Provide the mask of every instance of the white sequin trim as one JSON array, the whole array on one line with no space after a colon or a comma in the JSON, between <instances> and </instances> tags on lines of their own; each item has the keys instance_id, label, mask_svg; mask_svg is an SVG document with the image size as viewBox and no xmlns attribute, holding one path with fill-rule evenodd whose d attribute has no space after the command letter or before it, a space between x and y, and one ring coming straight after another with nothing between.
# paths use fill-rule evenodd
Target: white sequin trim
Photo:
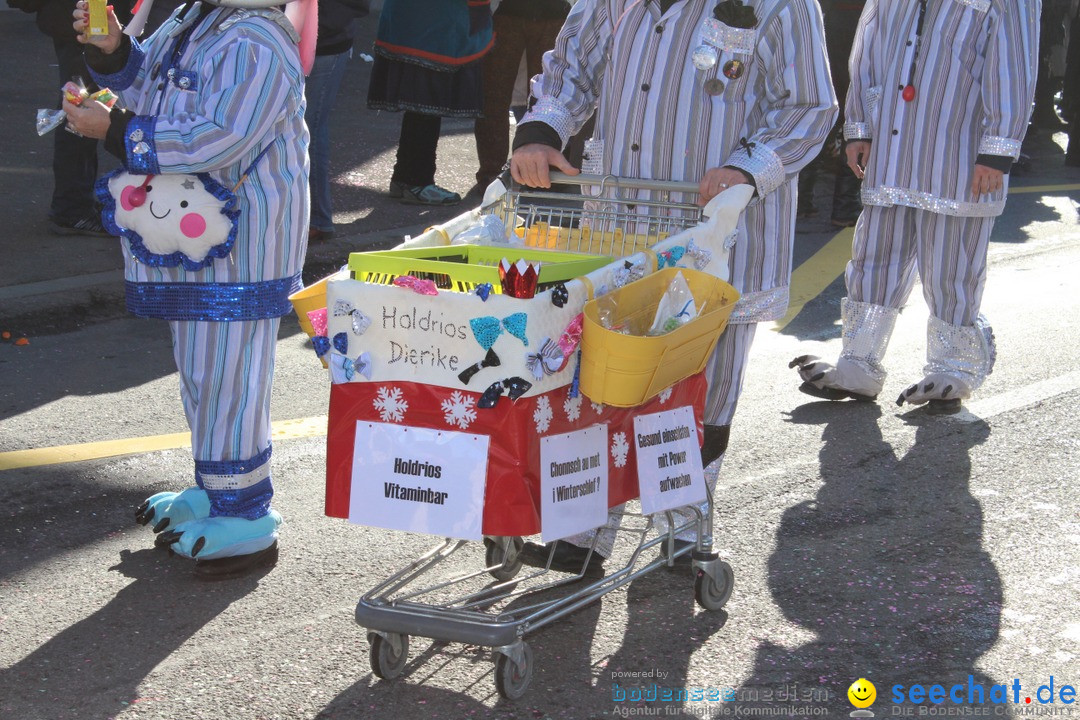
<instances>
[{"instance_id":1,"label":"white sequin trim","mask_svg":"<svg viewBox=\"0 0 1080 720\"><path fill-rule=\"evenodd\" d=\"M845 122L843 129L845 140L857 140L862 139L867 140L872 139L872 132L869 123L861 122Z\"/></svg>"},{"instance_id":2,"label":"white sequin trim","mask_svg":"<svg viewBox=\"0 0 1080 720\"><path fill-rule=\"evenodd\" d=\"M984 12L988 11L991 5L991 0L953 0L961 4L971 7L980 12Z\"/></svg>"},{"instance_id":3,"label":"white sequin trim","mask_svg":"<svg viewBox=\"0 0 1080 720\"><path fill-rule=\"evenodd\" d=\"M200 477L205 488L211 490L236 490L250 487L264 480L270 476L270 463L268 462L246 473L231 475L220 475L200 473Z\"/></svg>"},{"instance_id":4,"label":"white sequin trim","mask_svg":"<svg viewBox=\"0 0 1080 720\"><path fill-rule=\"evenodd\" d=\"M978 153L983 154L1006 156L1012 157L1014 160L1019 158L1021 150L1021 141L1006 137L994 136L984 136L980 142Z\"/></svg>"},{"instance_id":5,"label":"white sequin trim","mask_svg":"<svg viewBox=\"0 0 1080 720\"><path fill-rule=\"evenodd\" d=\"M704 22L703 40L711 45L733 53L752 54L756 45L757 30L753 29L734 28L712 18L707 18Z\"/></svg>"},{"instance_id":6,"label":"white sequin trim","mask_svg":"<svg viewBox=\"0 0 1080 720\"><path fill-rule=\"evenodd\" d=\"M898 188L869 188L863 187L861 195L863 204L886 207L898 205L925 210L945 215L961 217L996 217L1004 211L1005 199L985 202L977 202L959 201L936 197L928 193Z\"/></svg>"},{"instance_id":7,"label":"white sequin trim","mask_svg":"<svg viewBox=\"0 0 1080 720\"><path fill-rule=\"evenodd\" d=\"M843 347L840 357L854 363L868 374L879 388L884 382L886 374L882 362L892 334L899 313L898 309L872 303L853 301L846 297L841 300L842 334L842 343Z\"/></svg>"},{"instance_id":8,"label":"white sequin trim","mask_svg":"<svg viewBox=\"0 0 1080 720\"><path fill-rule=\"evenodd\" d=\"M789 302L789 287L785 285L767 290L743 294L737 302L729 319L729 323L744 324L771 321L782 319L787 310Z\"/></svg>"},{"instance_id":9,"label":"white sequin trim","mask_svg":"<svg viewBox=\"0 0 1080 720\"><path fill-rule=\"evenodd\" d=\"M539 98L531 110L524 115L520 122L522 124L532 121L540 121L554 129L559 135L564 148L573 134L571 114L553 97L545 95Z\"/></svg>"},{"instance_id":10,"label":"white sequin trim","mask_svg":"<svg viewBox=\"0 0 1080 720\"><path fill-rule=\"evenodd\" d=\"M925 375L938 374L958 376L966 382L971 390L978 389L992 371L996 360L996 345L991 327L984 316L980 315L973 326L958 326L947 323L933 316L928 317L927 332L927 364L924 369Z\"/></svg>"},{"instance_id":11,"label":"white sequin trim","mask_svg":"<svg viewBox=\"0 0 1080 720\"><path fill-rule=\"evenodd\" d=\"M782 185L785 179L784 167L778 155L770 148L758 142L749 152L746 148L738 148L731 156L725 164L740 168L751 174L754 178L758 195L762 197L772 192Z\"/></svg>"}]
</instances>

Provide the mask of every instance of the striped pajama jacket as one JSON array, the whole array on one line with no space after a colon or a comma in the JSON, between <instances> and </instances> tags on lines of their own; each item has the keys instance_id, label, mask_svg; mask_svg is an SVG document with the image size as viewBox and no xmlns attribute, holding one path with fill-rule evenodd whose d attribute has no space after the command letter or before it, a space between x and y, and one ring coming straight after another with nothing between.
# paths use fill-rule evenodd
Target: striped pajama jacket
<instances>
[{"instance_id":1,"label":"striped pajama jacket","mask_svg":"<svg viewBox=\"0 0 1080 720\"><path fill-rule=\"evenodd\" d=\"M293 29L280 11L215 8L199 23L172 65L176 72L166 74L179 36L195 21L198 13L178 11L143 44L134 39L125 68L112 74L94 74L97 83L120 93L122 105L137 114L127 125L125 166L134 174L206 173L227 188L236 186L245 170L251 170L236 190L240 217L232 252L199 271L136 260L125 238L127 305L136 315L170 320L184 408L191 429L196 482L208 492L212 516L255 518L266 516L273 491L270 475L270 393L279 317L291 310L287 295L299 287L306 246L308 219L308 132L304 123L303 77Z\"/></svg>"},{"instance_id":2,"label":"striped pajama jacket","mask_svg":"<svg viewBox=\"0 0 1080 720\"><path fill-rule=\"evenodd\" d=\"M730 281L742 296L708 366L709 388L704 420L709 424L729 424L738 398L755 323L782 317L788 305L798 172L815 157L836 119L837 109L825 47L821 12L816 0L749 0L758 20L756 29L731 28L713 18L717 0L684 0L662 13L658 3L639 0L578 0L551 50L544 56L543 73L531 82L536 103L521 122L541 121L557 131L564 145L596 109L595 137L586 145L587 171L642 178L698 182L708 169L733 165L753 177L758 193L742 216L729 258ZM711 67L699 68L693 61L696 49L716 58ZM611 533L601 533L599 552L610 554Z\"/></svg>"},{"instance_id":3,"label":"striped pajama jacket","mask_svg":"<svg viewBox=\"0 0 1080 720\"><path fill-rule=\"evenodd\" d=\"M1003 212L1008 186L1007 167L1018 158L1030 115L1036 77L1040 0L928 0L919 41L920 4L914 0L869 0L861 17L850 60L851 83L845 106L845 138L871 141L861 193L865 209L856 227L852 259L846 271L845 340L873 379L859 391L873 394L885 377L880 364L897 310L906 302L918 270L931 315L926 375L941 373L961 379L969 392L978 387L993 366L993 346L989 327L979 313L986 276L986 254L995 217ZM1001 190L973 197L971 183L977 162L1007 171ZM910 83L916 96L905 101L904 90Z\"/></svg>"}]
</instances>

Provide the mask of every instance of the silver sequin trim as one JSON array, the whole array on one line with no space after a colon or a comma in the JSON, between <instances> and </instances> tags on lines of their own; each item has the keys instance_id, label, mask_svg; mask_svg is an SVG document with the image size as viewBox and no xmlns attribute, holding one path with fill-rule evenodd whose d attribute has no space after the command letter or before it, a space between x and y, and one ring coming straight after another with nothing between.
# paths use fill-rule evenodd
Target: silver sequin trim
<instances>
[{"instance_id":1,"label":"silver sequin trim","mask_svg":"<svg viewBox=\"0 0 1080 720\"><path fill-rule=\"evenodd\" d=\"M703 38L705 42L729 52L745 54L752 54L756 45L757 30L753 29L734 28L712 18L708 18L704 22Z\"/></svg>"},{"instance_id":2,"label":"silver sequin trim","mask_svg":"<svg viewBox=\"0 0 1080 720\"><path fill-rule=\"evenodd\" d=\"M138 143L144 139L144 134L142 129L135 129L129 136L130 141L134 143Z\"/></svg>"},{"instance_id":3,"label":"silver sequin trim","mask_svg":"<svg viewBox=\"0 0 1080 720\"><path fill-rule=\"evenodd\" d=\"M200 473L200 477L205 487L211 490L234 490L250 487L260 482L270 476L270 463L268 462L246 473L217 475L204 473Z\"/></svg>"},{"instance_id":4,"label":"silver sequin trim","mask_svg":"<svg viewBox=\"0 0 1080 720\"><path fill-rule=\"evenodd\" d=\"M933 196L928 193L898 188L869 188L863 187L861 194L863 204L887 207L898 205L935 212L941 214L960 217L996 217L1003 212L1005 200L982 202L957 201Z\"/></svg>"},{"instance_id":5,"label":"silver sequin trim","mask_svg":"<svg viewBox=\"0 0 1080 720\"><path fill-rule=\"evenodd\" d=\"M149 145L145 142L139 142L133 146L132 151L134 154L139 155L145 154L150 151Z\"/></svg>"},{"instance_id":6,"label":"silver sequin trim","mask_svg":"<svg viewBox=\"0 0 1080 720\"><path fill-rule=\"evenodd\" d=\"M872 139L871 127L868 123L860 122L845 122L843 130L845 140Z\"/></svg>"},{"instance_id":7,"label":"silver sequin trim","mask_svg":"<svg viewBox=\"0 0 1080 720\"><path fill-rule=\"evenodd\" d=\"M749 152L744 148L740 148L735 151L725 164L737 167L748 172L754 177L758 195L763 197L781 186L786 178L782 162L777 154L764 144L758 143Z\"/></svg>"},{"instance_id":8,"label":"silver sequin trim","mask_svg":"<svg viewBox=\"0 0 1080 720\"><path fill-rule=\"evenodd\" d=\"M991 7L991 0L953 0L961 4L971 7L981 12L986 12Z\"/></svg>"},{"instance_id":9,"label":"silver sequin trim","mask_svg":"<svg viewBox=\"0 0 1080 720\"><path fill-rule=\"evenodd\" d=\"M898 309L877 304L855 301L843 298L841 302L841 313L843 328L841 358L855 363L864 371L880 386L884 382L886 374L882 362L892 334L899 313Z\"/></svg>"},{"instance_id":10,"label":"silver sequin trim","mask_svg":"<svg viewBox=\"0 0 1080 720\"><path fill-rule=\"evenodd\" d=\"M863 96L863 101L867 115L870 116L874 114L879 106L882 95L882 86L873 86L865 90Z\"/></svg>"},{"instance_id":11,"label":"silver sequin trim","mask_svg":"<svg viewBox=\"0 0 1080 720\"><path fill-rule=\"evenodd\" d=\"M541 96L531 110L522 118L521 123L533 121L540 121L553 128L559 135L564 147L573 134L571 115L553 96Z\"/></svg>"},{"instance_id":12,"label":"silver sequin trim","mask_svg":"<svg viewBox=\"0 0 1080 720\"><path fill-rule=\"evenodd\" d=\"M924 370L926 375L937 373L959 377L972 391L981 386L993 369L996 359L996 346L992 329L984 316L980 315L973 326L959 326L950 324L932 316L927 321L927 364Z\"/></svg>"},{"instance_id":13,"label":"silver sequin trim","mask_svg":"<svg viewBox=\"0 0 1080 720\"><path fill-rule=\"evenodd\" d=\"M984 136L981 141L979 146L978 153L1004 156L1008 156L1018 160L1021 150L1021 141L1006 137L994 136Z\"/></svg>"},{"instance_id":14,"label":"silver sequin trim","mask_svg":"<svg viewBox=\"0 0 1080 720\"><path fill-rule=\"evenodd\" d=\"M740 297L729 319L729 323L743 324L772 321L781 319L786 312L789 302L789 286L782 286L763 291L747 293Z\"/></svg>"}]
</instances>

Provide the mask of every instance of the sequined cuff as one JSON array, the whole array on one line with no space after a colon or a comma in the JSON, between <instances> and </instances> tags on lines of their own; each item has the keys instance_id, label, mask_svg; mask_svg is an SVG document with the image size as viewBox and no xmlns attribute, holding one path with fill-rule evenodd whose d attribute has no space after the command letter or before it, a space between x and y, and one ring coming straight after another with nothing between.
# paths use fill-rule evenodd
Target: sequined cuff
<instances>
[{"instance_id":1,"label":"sequined cuff","mask_svg":"<svg viewBox=\"0 0 1080 720\"><path fill-rule=\"evenodd\" d=\"M1015 140L1010 138L997 136L983 136L978 149L978 153L992 155L1008 156L1015 160L1019 158L1021 150L1021 141Z\"/></svg>"},{"instance_id":2,"label":"sequined cuff","mask_svg":"<svg viewBox=\"0 0 1080 720\"><path fill-rule=\"evenodd\" d=\"M248 519L256 519L267 514L273 493L270 471L270 459L273 449L269 446L262 453L246 461L195 461L196 483L205 490L211 502L211 516L226 514L231 517L240 517Z\"/></svg>"},{"instance_id":3,"label":"sequined cuff","mask_svg":"<svg viewBox=\"0 0 1080 720\"><path fill-rule=\"evenodd\" d=\"M154 137L154 130L157 120L156 116L136 115L129 121L126 129L125 144L127 161L126 166L133 174L160 174L160 169L157 159Z\"/></svg>"},{"instance_id":4,"label":"sequined cuff","mask_svg":"<svg viewBox=\"0 0 1080 720\"><path fill-rule=\"evenodd\" d=\"M953 325L933 316L929 317L927 327L927 364L924 371L927 375L936 373L959 376L972 391L978 389L992 372L996 359L996 345L992 329L984 316L980 315L972 326Z\"/></svg>"},{"instance_id":5,"label":"sequined cuff","mask_svg":"<svg viewBox=\"0 0 1080 720\"><path fill-rule=\"evenodd\" d=\"M789 302L789 286L782 286L763 291L744 293L737 302L729 319L729 323L744 324L773 321L781 319L786 312Z\"/></svg>"},{"instance_id":6,"label":"sequined cuff","mask_svg":"<svg viewBox=\"0 0 1080 720\"><path fill-rule=\"evenodd\" d=\"M543 122L558 133L564 148L573 134L573 123L571 114L553 96L542 96L536 102L529 112L527 112L521 120L522 124L533 121Z\"/></svg>"},{"instance_id":7,"label":"sequined cuff","mask_svg":"<svg viewBox=\"0 0 1080 720\"><path fill-rule=\"evenodd\" d=\"M844 139L849 141L856 140L871 140L873 136L871 128L869 124L864 122L845 122L843 128Z\"/></svg>"},{"instance_id":8,"label":"sequined cuff","mask_svg":"<svg viewBox=\"0 0 1080 720\"><path fill-rule=\"evenodd\" d=\"M759 197L763 197L778 188L785 181L785 174L783 165L779 157L772 149L761 143L751 143L750 147L740 147L730 156L725 165L729 165L745 171L753 176Z\"/></svg>"},{"instance_id":9,"label":"sequined cuff","mask_svg":"<svg viewBox=\"0 0 1080 720\"><path fill-rule=\"evenodd\" d=\"M884 382L885 374L882 363L899 313L899 309L872 303L861 302L843 298L841 302L842 330L842 351L840 357L856 364L871 375L878 384Z\"/></svg>"},{"instance_id":10,"label":"sequined cuff","mask_svg":"<svg viewBox=\"0 0 1080 720\"><path fill-rule=\"evenodd\" d=\"M145 61L145 53L137 39L124 35L123 46L116 52L127 52L127 56L121 69L114 72L98 72L94 70L95 59L101 59L99 65L103 69L112 70L111 63L107 62L114 57L99 52L96 58L88 45L84 52L89 70L92 78L99 87L107 87L116 92L120 92L130 87L134 82Z\"/></svg>"},{"instance_id":11,"label":"sequined cuff","mask_svg":"<svg viewBox=\"0 0 1080 720\"><path fill-rule=\"evenodd\" d=\"M144 283L128 281L126 285L126 304L129 311L139 317L181 321L221 322L268 319L283 316L293 311L288 296L302 288L301 274L269 281L246 283L204 283L182 282Z\"/></svg>"}]
</instances>

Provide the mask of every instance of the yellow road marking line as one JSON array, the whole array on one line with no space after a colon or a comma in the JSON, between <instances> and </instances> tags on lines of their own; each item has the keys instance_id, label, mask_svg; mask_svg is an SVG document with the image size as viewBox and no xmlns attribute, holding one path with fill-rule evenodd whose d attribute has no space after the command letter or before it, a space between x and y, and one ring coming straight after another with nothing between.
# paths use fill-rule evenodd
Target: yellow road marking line
<instances>
[{"instance_id":1,"label":"yellow road marking line","mask_svg":"<svg viewBox=\"0 0 1080 720\"><path fill-rule=\"evenodd\" d=\"M174 449L190 448L190 434L186 432L145 437L95 442L71 445L41 448L0 453L0 471L76 462L134 454ZM327 426L327 415L294 419L274 422L272 428L272 440L280 440L320 436L325 434Z\"/></svg>"},{"instance_id":2,"label":"yellow road marking line","mask_svg":"<svg viewBox=\"0 0 1080 720\"><path fill-rule=\"evenodd\" d=\"M774 331L780 332L794 319L807 303L819 295L841 274L850 258L854 228L845 228L837 233L824 246L792 272L790 291L791 296L788 311L785 317L775 323Z\"/></svg>"},{"instance_id":3,"label":"yellow road marking line","mask_svg":"<svg viewBox=\"0 0 1080 720\"><path fill-rule=\"evenodd\" d=\"M1009 194L1040 193L1068 192L1080 190L1080 184L1061 184L1057 185L1031 186L1009 187Z\"/></svg>"},{"instance_id":4,"label":"yellow road marking line","mask_svg":"<svg viewBox=\"0 0 1080 720\"><path fill-rule=\"evenodd\" d=\"M123 455L190 447L190 437L188 433L173 434L6 452L0 453L0 471L83 461ZM792 272L791 298L787 314L773 326L774 331L782 331L799 313L807 303L819 295L842 273L850 256L854 228L847 228L840 231L812 256ZM322 436L326 433L327 416L321 416L273 422L272 439L277 440ZM1080 190L1080 184L1010 187L1010 194L1069 192Z\"/></svg>"}]
</instances>

